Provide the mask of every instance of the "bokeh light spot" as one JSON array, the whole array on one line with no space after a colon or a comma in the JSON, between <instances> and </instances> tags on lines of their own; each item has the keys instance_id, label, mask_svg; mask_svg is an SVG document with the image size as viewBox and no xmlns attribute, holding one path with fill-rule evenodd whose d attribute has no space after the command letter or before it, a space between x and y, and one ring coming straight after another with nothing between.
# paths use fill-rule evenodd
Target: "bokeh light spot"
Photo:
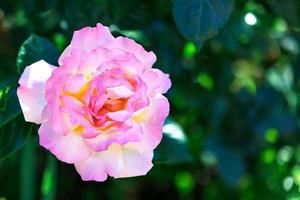
<instances>
[{"instance_id":1,"label":"bokeh light spot","mask_svg":"<svg viewBox=\"0 0 300 200\"><path fill-rule=\"evenodd\" d=\"M202 162L205 166L213 166L217 164L218 162L216 155L212 152L208 151L204 151L201 155L200 158Z\"/></svg>"},{"instance_id":2,"label":"bokeh light spot","mask_svg":"<svg viewBox=\"0 0 300 200\"><path fill-rule=\"evenodd\" d=\"M195 45L193 45L195 44L191 42L187 42L184 47L183 50L183 57L187 59L191 59L196 55L197 51L197 49Z\"/></svg>"},{"instance_id":3,"label":"bokeh light spot","mask_svg":"<svg viewBox=\"0 0 300 200\"><path fill-rule=\"evenodd\" d=\"M292 187L294 182L293 178L290 176L286 177L283 181L283 187L285 191L289 191Z\"/></svg>"},{"instance_id":4,"label":"bokeh light spot","mask_svg":"<svg viewBox=\"0 0 300 200\"><path fill-rule=\"evenodd\" d=\"M297 165L293 167L292 172L293 178L296 185L300 186L300 166Z\"/></svg>"},{"instance_id":5,"label":"bokeh light spot","mask_svg":"<svg viewBox=\"0 0 300 200\"><path fill-rule=\"evenodd\" d=\"M291 158L293 154L293 148L289 146L286 146L282 148L278 151L277 158L277 162L280 164L284 164L290 161Z\"/></svg>"},{"instance_id":6,"label":"bokeh light spot","mask_svg":"<svg viewBox=\"0 0 300 200\"><path fill-rule=\"evenodd\" d=\"M177 123L173 122L170 122L166 124L163 127L163 133L168 135L172 138L176 139L180 141L186 141L186 137L185 134L182 129Z\"/></svg>"},{"instance_id":7,"label":"bokeh light spot","mask_svg":"<svg viewBox=\"0 0 300 200\"><path fill-rule=\"evenodd\" d=\"M188 172L181 172L177 174L176 173L175 179L175 183L176 187L180 192L185 194L190 193L193 189L195 185L195 180L193 178L192 174L191 174Z\"/></svg>"},{"instance_id":8,"label":"bokeh light spot","mask_svg":"<svg viewBox=\"0 0 300 200\"><path fill-rule=\"evenodd\" d=\"M256 16L252 13L251 14L250 12L246 14L244 18L244 20L246 23L247 24L251 26L252 26L256 25L257 21L257 20Z\"/></svg>"},{"instance_id":9,"label":"bokeh light spot","mask_svg":"<svg viewBox=\"0 0 300 200\"><path fill-rule=\"evenodd\" d=\"M207 90L211 91L214 87L214 80L206 73L203 72L199 74L197 78L197 83L198 83Z\"/></svg>"},{"instance_id":10,"label":"bokeh light spot","mask_svg":"<svg viewBox=\"0 0 300 200\"><path fill-rule=\"evenodd\" d=\"M277 141L278 137L278 133L277 129L273 128L270 128L266 130L265 136L265 140L269 143L275 143Z\"/></svg>"},{"instance_id":11,"label":"bokeh light spot","mask_svg":"<svg viewBox=\"0 0 300 200\"><path fill-rule=\"evenodd\" d=\"M261 155L261 158L263 162L269 164L273 162L274 161L276 157L276 153L274 149L269 148L269 149L264 150Z\"/></svg>"}]
</instances>

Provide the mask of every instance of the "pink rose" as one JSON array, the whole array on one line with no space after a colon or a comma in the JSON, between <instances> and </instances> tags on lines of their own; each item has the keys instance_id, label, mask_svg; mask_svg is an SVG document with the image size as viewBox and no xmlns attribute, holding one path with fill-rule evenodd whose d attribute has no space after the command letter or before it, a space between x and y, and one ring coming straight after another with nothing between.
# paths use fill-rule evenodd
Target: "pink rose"
<instances>
[{"instance_id":1,"label":"pink rose","mask_svg":"<svg viewBox=\"0 0 300 200\"><path fill-rule=\"evenodd\" d=\"M169 112L169 101L162 95L172 86L168 76L159 70L151 68L157 59L154 53L145 51L143 47L129 38L121 37L114 38L107 27L97 23L97 27L88 27L75 31L70 45L64 51L59 59L59 68L54 67L42 60L26 67L19 81L20 86L17 91L22 110L26 121L42 124L39 129L39 140L41 145L52 152L59 160L73 164L83 180L89 180L102 181L106 180L108 175L117 178L145 175L152 167L153 151L162 139L162 125Z\"/></svg>"}]
</instances>

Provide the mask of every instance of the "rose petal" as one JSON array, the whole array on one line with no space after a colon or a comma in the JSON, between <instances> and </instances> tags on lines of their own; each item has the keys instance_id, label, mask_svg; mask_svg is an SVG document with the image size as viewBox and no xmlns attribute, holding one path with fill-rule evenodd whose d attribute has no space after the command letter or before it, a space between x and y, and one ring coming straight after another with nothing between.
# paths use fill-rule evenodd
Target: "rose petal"
<instances>
[{"instance_id":1,"label":"rose petal","mask_svg":"<svg viewBox=\"0 0 300 200\"><path fill-rule=\"evenodd\" d=\"M118 178L138 176L144 175L152 168L153 164L152 165L153 152L151 151L143 153L139 153L138 151L133 150L124 148L123 151L123 158L124 166L120 172L113 177Z\"/></svg>"},{"instance_id":2,"label":"rose petal","mask_svg":"<svg viewBox=\"0 0 300 200\"><path fill-rule=\"evenodd\" d=\"M88 53L81 49L76 47L72 47L74 48L68 48L63 52L68 51L67 55L66 56L64 52L60 57L59 61L60 69L61 69L69 73L74 75L79 74L79 70L82 65L83 60L88 56Z\"/></svg>"},{"instance_id":3,"label":"rose petal","mask_svg":"<svg viewBox=\"0 0 300 200\"><path fill-rule=\"evenodd\" d=\"M80 175L83 180L88 181L92 180L97 181L102 181L106 180L108 174L111 176L115 176L123 167L124 166L122 156L123 155L121 146L119 145L113 144L115 145L111 145L107 151L100 152L94 153L85 160L75 164L76 169Z\"/></svg>"},{"instance_id":4,"label":"rose petal","mask_svg":"<svg viewBox=\"0 0 300 200\"><path fill-rule=\"evenodd\" d=\"M83 75L79 74L80 75L76 75L71 77L70 78L66 83L64 86L64 90L65 90L71 93L76 93L83 92L82 90L86 89L87 87L87 81L84 77Z\"/></svg>"},{"instance_id":5,"label":"rose petal","mask_svg":"<svg viewBox=\"0 0 300 200\"><path fill-rule=\"evenodd\" d=\"M127 86L121 85L120 86L110 87L112 88L107 88L106 91L108 94L110 98L114 99L125 98L129 98L130 96L134 94L134 92L126 87Z\"/></svg>"},{"instance_id":6,"label":"rose petal","mask_svg":"<svg viewBox=\"0 0 300 200\"><path fill-rule=\"evenodd\" d=\"M19 81L20 86L17 90L17 93L22 110L26 121L33 122L37 124L41 124L42 120L41 114L46 104L45 95L45 86L46 82L49 78L51 76L52 72L55 67L49 64L42 60L41 60L25 68L25 69Z\"/></svg>"},{"instance_id":7,"label":"rose petal","mask_svg":"<svg viewBox=\"0 0 300 200\"><path fill-rule=\"evenodd\" d=\"M103 48L98 48L88 53L89 54L83 58L82 64L80 68L81 71L87 73L98 73L103 71L104 70L109 68L106 64L102 66L100 65L116 60L127 60L132 59L132 55L119 49L107 50L109 49ZM99 70L99 66L101 66L102 70Z\"/></svg>"},{"instance_id":8,"label":"rose petal","mask_svg":"<svg viewBox=\"0 0 300 200\"><path fill-rule=\"evenodd\" d=\"M152 51L148 52L140 45L135 42L134 40L124 37L117 37L109 43L108 42L105 46L105 48L110 49L120 49L124 51L132 54L147 68L151 68L153 64L154 64L156 60L156 56L155 55Z\"/></svg>"},{"instance_id":9,"label":"rose petal","mask_svg":"<svg viewBox=\"0 0 300 200\"><path fill-rule=\"evenodd\" d=\"M129 124L127 125L122 125L119 127L112 127L112 130L108 130L104 131L96 136L95 138L86 138L85 140L86 142L93 150L98 152L107 150L108 149L110 145L115 144L121 144L119 145L125 144L129 142L135 142L139 141L142 134L143 134L142 129L140 125L136 123L132 123L126 122Z\"/></svg>"},{"instance_id":10,"label":"rose petal","mask_svg":"<svg viewBox=\"0 0 300 200\"><path fill-rule=\"evenodd\" d=\"M49 64L43 60L39 60L41 61L36 62L31 65L26 67L20 78L19 83L22 86L26 88L31 89L38 91L45 90L45 84L49 77L51 76L52 72L55 68L55 66Z\"/></svg>"},{"instance_id":11,"label":"rose petal","mask_svg":"<svg viewBox=\"0 0 300 200\"><path fill-rule=\"evenodd\" d=\"M107 113L107 116L111 118L111 119L115 121L119 121L121 122L127 120L130 116L131 113L125 110L120 110L122 111L119 111Z\"/></svg>"},{"instance_id":12,"label":"rose petal","mask_svg":"<svg viewBox=\"0 0 300 200\"><path fill-rule=\"evenodd\" d=\"M148 93L149 95L153 95L157 93L162 93L162 94L167 92L171 86L171 82L168 75L157 69L148 69L143 76L143 79L144 81L147 85L148 89Z\"/></svg>"},{"instance_id":13,"label":"rose petal","mask_svg":"<svg viewBox=\"0 0 300 200\"><path fill-rule=\"evenodd\" d=\"M108 27L102 25L102 24L98 23L96 27L86 27L74 32L73 37L71 43L65 50L62 54L59 59L59 63L61 66L64 62L63 60L67 55L68 57L72 48L79 48L87 52L89 52L96 48L97 48L105 44L114 39L109 30Z\"/></svg>"},{"instance_id":14,"label":"rose petal","mask_svg":"<svg viewBox=\"0 0 300 200\"><path fill-rule=\"evenodd\" d=\"M51 126L50 120L45 120L47 121L44 121L39 129L39 139L40 145L41 145L52 152L58 159L67 163L73 163L81 161L87 158L91 153L91 151L89 147L84 143L83 139L80 135L80 134L73 133L71 132L65 135L61 133L58 133L53 130Z\"/></svg>"},{"instance_id":15,"label":"rose petal","mask_svg":"<svg viewBox=\"0 0 300 200\"><path fill-rule=\"evenodd\" d=\"M108 176L103 165L103 162L100 156L92 155L94 156L91 156L85 160L79 163L75 163L75 167L77 171L80 175L83 181L97 181L101 182L106 180Z\"/></svg>"},{"instance_id":16,"label":"rose petal","mask_svg":"<svg viewBox=\"0 0 300 200\"><path fill-rule=\"evenodd\" d=\"M154 149L160 142L162 138L162 127L165 120L169 113L169 104L167 98L160 94L158 94L151 98L150 99L150 105L147 107L139 111L133 116L133 120L140 124L143 128L144 133L140 143L133 143L135 144L130 143L130 145L138 145L138 149Z\"/></svg>"},{"instance_id":17,"label":"rose petal","mask_svg":"<svg viewBox=\"0 0 300 200\"><path fill-rule=\"evenodd\" d=\"M46 104L43 92L38 92L34 90L30 89L27 89L21 86L17 89L17 94L20 104L25 120L25 121L29 122L33 122L37 124L43 123L42 122L42 118L41 114Z\"/></svg>"}]
</instances>

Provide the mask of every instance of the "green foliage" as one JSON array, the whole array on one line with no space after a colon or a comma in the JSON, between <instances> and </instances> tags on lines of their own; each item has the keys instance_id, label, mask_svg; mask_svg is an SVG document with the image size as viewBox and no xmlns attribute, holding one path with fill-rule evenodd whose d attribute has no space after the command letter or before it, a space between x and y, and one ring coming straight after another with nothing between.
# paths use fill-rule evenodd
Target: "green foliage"
<instances>
[{"instance_id":1,"label":"green foliage","mask_svg":"<svg viewBox=\"0 0 300 200\"><path fill-rule=\"evenodd\" d=\"M276 13L277 14L285 19L289 24L298 29L300 28L300 3L299 1L289 0L271 0L266 2L268 2L268 3ZM287 11L289 12L286 12Z\"/></svg>"},{"instance_id":2,"label":"green foliage","mask_svg":"<svg viewBox=\"0 0 300 200\"><path fill-rule=\"evenodd\" d=\"M8 155L13 152L19 149L24 143L28 134L26 127L29 127L25 123L23 117L20 115L21 111L16 94L16 91L8 87L0 89L0 148L0 161Z\"/></svg>"},{"instance_id":3,"label":"green foliage","mask_svg":"<svg viewBox=\"0 0 300 200\"><path fill-rule=\"evenodd\" d=\"M26 141L27 138L30 133L30 125L29 125L24 122L24 118L22 116L18 115L19 116L11 120L4 125L0 128L0 147L1 145L0 152L0 161L1 161L12 153L18 150L23 146Z\"/></svg>"},{"instance_id":4,"label":"green foliage","mask_svg":"<svg viewBox=\"0 0 300 200\"><path fill-rule=\"evenodd\" d=\"M124 27L131 29L134 29L144 27L148 25L152 20L154 16L155 9L154 8L153 2L150 0L138 1L140 0L129 0L125 1L119 0L106 0L105 3L105 7L108 12L110 16L109 22L114 23L118 25L123 28Z\"/></svg>"},{"instance_id":5,"label":"green foliage","mask_svg":"<svg viewBox=\"0 0 300 200\"><path fill-rule=\"evenodd\" d=\"M21 148L25 141L32 127L24 122L24 119L21 115L21 110L18 99L16 94L16 90L9 87L0 88L0 160L9 154ZM39 60L43 59L52 64L56 64L59 56L58 52L52 43L46 39L36 35L32 35L24 42L20 48L17 59L17 71L20 75L22 73L25 67Z\"/></svg>"},{"instance_id":6,"label":"green foliage","mask_svg":"<svg viewBox=\"0 0 300 200\"><path fill-rule=\"evenodd\" d=\"M6 88L0 88L0 128L4 126L19 115L20 113L21 115L21 110L19 105L16 93L16 90L14 90L9 87L4 87Z\"/></svg>"},{"instance_id":7,"label":"green foliage","mask_svg":"<svg viewBox=\"0 0 300 200\"><path fill-rule=\"evenodd\" d=\"M55 66L57 66L59 55L58 51L52 43L46 39L36 35L31 35L22 45L20 48L18 55L17 62L17 70L19 74L23 74L22 73L26 66L27 66L42 59L51 64Z\"/></svg>"},{"instance_id":8,"label":"green foliage","mask_svg":"<svg viewBox=\"0 0 300 200\"><path fill-rule=\"evenodd\" d=\"M173 13L177 26L182 34L189 40L194 41L199 48L203 43L203 41L217 34L220 28L222 28L227 21L229 17L234 6L234 0L192 0L188 1L184 0L175 0L173 3Z\"/></svg>"},{"instance_id":9,"label":"green foliage","mask_svg":"<svg viewBox=\"0 0 300 200\"><path fill-rule=\"evenodd\" d=\"M0 199L161 199L165 197L169 199L300 199L300 152L299 141L300 71L299 0L293 0L168 0L130 0L126 1L118 0L51 0L47 1L35 0L19 1L3 1L0 10L0 179ZM87 26L94 26L99 22L109 26L114 36L122 35L132 38L157 55L155 66L170 74L172 88L166 95L170 102L170 115L163 128L164 136L154 153L154 167L145 177L122 179L110 179L104 183L83 182L72 166L60 162L46 151L39 147L37 127L24 121L16 94L17 82L25 67L41 59L56 66L59 55L70 42L74 30Z\"/></svg>"},{"instance_id":10,"label":"green foliage","mask_svg":"<svg viewBox=\"0 0 300 200\"><path fill-rule=\"evenodd\" d=\"M26 124L23 117L21 115L21 110L18 99L16 94L16 90L9 87L5 87L0 89L0 160L9 154L21 148L30 132L32 125ZM24 42L20 48L17 59L17 71L20 75L22 73L25 67L39 60L43 59L52 64L56 64L59 56L58 52L51 42L44 38L34 35L32 35Z\"/></svg>"}]
</instances>

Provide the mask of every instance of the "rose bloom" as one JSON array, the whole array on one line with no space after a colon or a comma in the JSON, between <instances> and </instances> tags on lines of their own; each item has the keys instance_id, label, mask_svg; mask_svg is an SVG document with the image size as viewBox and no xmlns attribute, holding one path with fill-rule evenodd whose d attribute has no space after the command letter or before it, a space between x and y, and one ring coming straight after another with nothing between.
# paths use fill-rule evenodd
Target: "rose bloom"
<instances>
[{"instance_id":1,"label":"rose bloom","mask_svg":"<svg viewBox=\"0 0 300 200\"><path fill-rule=\"evenodd\" d=\"M162 126L169 112L169 102L162 94L168 91L171 85L168 75L152 67L156 60L155 53L145 51L143 47L127 37L113 37L108 28L98 23L96 27L87 27L74 32L71 43L64 51L59 59L59 67L55 67L42 60L26 67L19 81L19 86L17 93L26 122L27 121L41 124L38 132L40 145L52 152L60 161L73 164L83 180L105 181L108 175L115 178L145 175L152 167L153 151L162 139Z\"/></svg>"}]
</instances>

